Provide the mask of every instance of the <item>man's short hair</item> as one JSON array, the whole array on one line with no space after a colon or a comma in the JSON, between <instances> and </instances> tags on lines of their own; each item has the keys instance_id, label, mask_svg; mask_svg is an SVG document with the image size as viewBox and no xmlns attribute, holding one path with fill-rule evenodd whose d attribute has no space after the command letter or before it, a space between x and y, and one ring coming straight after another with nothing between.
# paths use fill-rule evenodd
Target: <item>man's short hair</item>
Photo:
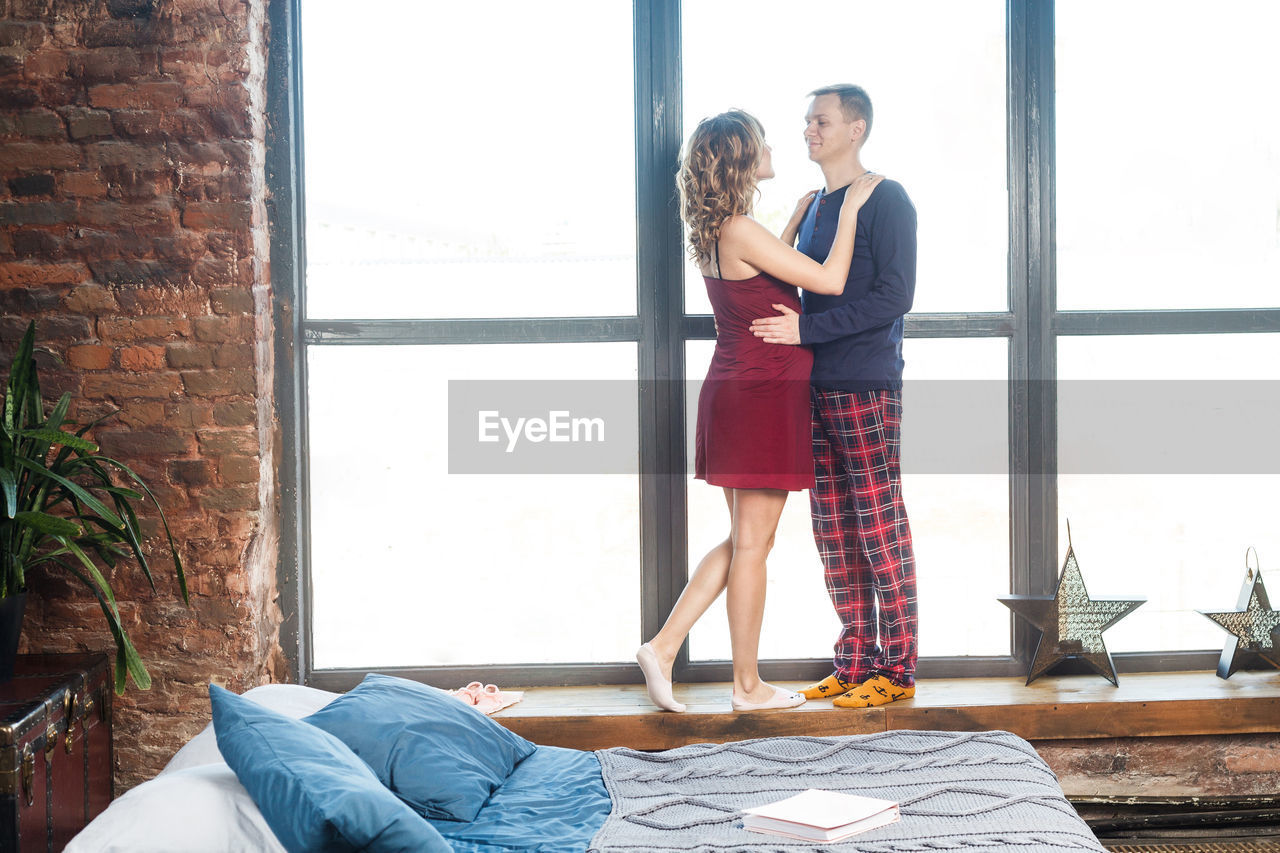
<instances>
[{"instance_id":1,"label":"man's short hair","mask_svg":"<svg viewBox=\"0 0 1280 853\"><path fill-rule=\"evenodd\" d=\"M870 98L866 91L860 86L848 84L835 84L816 89L808 94L811 98L826 95L835 95L839 97L842 112L847 120L851 122L860 119L865 120L866 126L863 137L864 141L869 136L873 121L873 110Z\"/></svg>"}]
</instances>

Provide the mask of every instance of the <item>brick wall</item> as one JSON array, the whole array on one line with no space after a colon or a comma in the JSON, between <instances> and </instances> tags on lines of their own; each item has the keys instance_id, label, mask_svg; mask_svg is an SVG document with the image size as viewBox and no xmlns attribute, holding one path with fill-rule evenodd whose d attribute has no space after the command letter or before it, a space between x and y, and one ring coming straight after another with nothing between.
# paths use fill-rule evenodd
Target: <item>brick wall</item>
<instances>
[{"instance_id":1,"label":"brick wall","mask_svg":"<svg viewBox=\"0 0 1280 853\"><path fill-rule=\"evenodd\" d=\"M154 596L131 567L111 577L129 630L155 681L151 692L132 690L117 704L115 745L121 789L155 773L179 744L208 722L206 685L211 679L237 690L288 677L279 641L276 581L277 533L270 297L264 205L265 3L256 0L0 0L0 361L6 365L27 321L36 318L47 392L72 391L79 420L120 409L95 435L106 452L130 465L152 485L164 506L186 562L192 601L184 607L169 572L162 570ZM33 577L23 642L27 651L111 650L113 644L93 598L59 578ZM152 539L158 565L164 565L161 542Z\"/></svg>"},{"instance_id":2,"label":"brick wall","mask_svg":"<svg viewBox=\"0 0 1280 853\"><path fill-rule=\"evenodd\" d=\"M1089 739L1036 742L1036 749L1057 774L1063 789L1071 797L1251 797L1274 796L1280 789L1280 736L1269 733L1236 735Z\"/></svg>"}]
</instances>

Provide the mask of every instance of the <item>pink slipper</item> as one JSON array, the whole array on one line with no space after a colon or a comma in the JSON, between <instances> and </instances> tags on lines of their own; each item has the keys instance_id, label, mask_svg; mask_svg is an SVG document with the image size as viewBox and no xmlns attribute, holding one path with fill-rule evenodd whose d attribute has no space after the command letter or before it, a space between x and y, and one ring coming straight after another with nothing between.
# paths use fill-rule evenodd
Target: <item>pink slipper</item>
<instances>
[{"instance_id":1,"label":"pink slipper","mask_svg":"<svg viewBox=\"0 0 1280 853\"><path fill-rule=\"evenodd\" d=\"M521 701L523 697L523 691L502 691L495 685L473 681L464 687L457 690L446 691L451 695L472 706L486 715L490 714Z\"/></svg>"}]
</instances>

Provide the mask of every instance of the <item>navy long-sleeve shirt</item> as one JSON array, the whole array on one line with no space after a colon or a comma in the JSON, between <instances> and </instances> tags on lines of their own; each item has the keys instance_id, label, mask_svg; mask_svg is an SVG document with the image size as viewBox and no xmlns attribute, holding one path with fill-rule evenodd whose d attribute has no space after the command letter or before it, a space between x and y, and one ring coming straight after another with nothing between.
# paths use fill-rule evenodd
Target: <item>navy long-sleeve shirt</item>
<instances>
[{"instance_id":1,"label":"navy long-sleeve shirt","mask_svg":"<svg viewBox=\"0 0 1280 853\"><path fill-rule=\"evenodd\" d=\"M799 319L800 343L813 346L814 360L811 383L820 388L849 391L894 390L902 388L904 316L913 304L916 272L916 210L902 186L894 180L882 180L858 212L853 259L843 293L838 296L802 292L803 313ZM818 195L806 213L799 230L797 249L817 261L824 262L832 244L846 187Z\"/></svg>"}]
</instances>

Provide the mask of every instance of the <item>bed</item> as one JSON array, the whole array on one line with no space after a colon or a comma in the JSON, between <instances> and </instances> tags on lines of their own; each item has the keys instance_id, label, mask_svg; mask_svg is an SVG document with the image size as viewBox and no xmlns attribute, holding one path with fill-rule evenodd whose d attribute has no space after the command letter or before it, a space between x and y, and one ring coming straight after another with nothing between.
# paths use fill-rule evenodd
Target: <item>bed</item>
<instances>
[{"instance_id":1,"label":"bed","mask_svg":"<svg viewBox=\"0 0 1280 853\"><path fill-rule=\"evenodd\" d=\"M619 748L590 752L530 744L442 691L387 676L372 675L347 695L295 685L266 685L238 697L211 687L215 721L179 750L161 773L120 797L67 846L68 853L330 850L420 850L465 853L593 851L712 851L855 850L871 853L952 850L1104 850L1064 797L1054 775L1025 740L1006 732L897 732L833 738L795 737L695 745L651 753ZM899 801L902 820L836 843L795 842L742 829L739 811L814 786Z\"/></svg>"}]
</instances>

